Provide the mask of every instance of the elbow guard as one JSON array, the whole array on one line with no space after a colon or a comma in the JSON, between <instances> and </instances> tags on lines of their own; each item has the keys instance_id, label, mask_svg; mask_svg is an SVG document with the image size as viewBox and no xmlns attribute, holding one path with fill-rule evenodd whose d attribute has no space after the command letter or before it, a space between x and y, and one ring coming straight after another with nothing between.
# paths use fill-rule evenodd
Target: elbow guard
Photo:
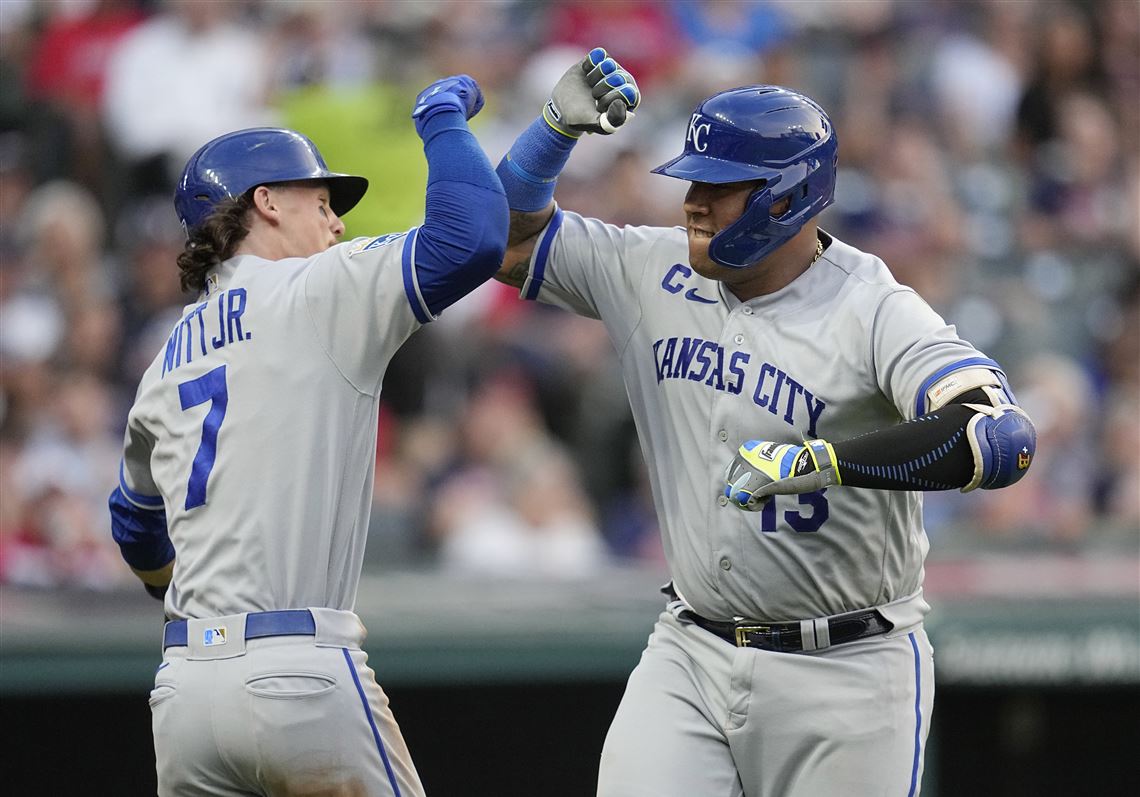
<instances>
[{"instance_id":1,"label":"elbow guard","mask_svg":"<svg viewBox=\"0 0 1140 797\"><path fill-rule=\"evenodd\" d=\"M979 487L983 489L994 489L1008 486L1018 481L1027 470L1035 454L1036 440L1036 431L1027 414L1017 406L1010 404L991 406L970 403L963 405L977 412L967 424L966 434L974 459L974 474L970 482L961 491L967 492Z\"/></svg>"}]
</instances>

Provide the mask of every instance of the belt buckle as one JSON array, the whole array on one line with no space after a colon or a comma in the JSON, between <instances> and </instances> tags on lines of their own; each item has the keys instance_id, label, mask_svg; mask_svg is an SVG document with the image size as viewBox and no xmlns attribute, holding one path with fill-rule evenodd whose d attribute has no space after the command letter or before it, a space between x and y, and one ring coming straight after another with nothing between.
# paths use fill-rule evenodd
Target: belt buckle
<instances>
[{"instance_id":1,"label":"belt buckle","mask_svg":"<svg viewBox=\"0 0 1140 797\"><path fill-rule=\"evenodd\" d=\"M771 625L737 625L734 630L735 642L737 647L748 647L747 635L751 633L757 633L766 634L771 632Z\"/></svg>"}]
</instances>

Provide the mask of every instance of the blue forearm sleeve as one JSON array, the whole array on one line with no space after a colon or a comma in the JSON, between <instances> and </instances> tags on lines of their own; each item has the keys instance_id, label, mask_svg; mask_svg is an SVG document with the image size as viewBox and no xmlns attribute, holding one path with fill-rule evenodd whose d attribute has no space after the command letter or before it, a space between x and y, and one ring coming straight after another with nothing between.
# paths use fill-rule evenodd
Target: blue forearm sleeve
<instances>
[{"instance_id":1,"label":"blue forearm sleeve","mask_svg":"<svg viewBox=\"0 0 1140 797\"><path fill-rule=\"evenodd\" d=\"M547 207L553 199L557 177L562 171L577 140L558 133L540 115L516 140L496 170L502 182L511 209L526 212L538 211Z\"/></svg>"},{"instance_id":2,"label":"blue forearm sleeve","mask_svg":"<svg viewBox=\"0 0 1140 797\"><path fill-rule=\"evenodd\" d=\"M421 293L433 314L439 312L493 276L501 263L506 247L509 213L502 186L480 146L469 130L461 112L436 113L424 127L425 155L428 162L428 177L425 207L425 221L418 233L415 252L416 275Z\"/></svg>"},{"instance_id":3,"label":"blue forearm sleeve","mask_svg":"<svg viewBox=\"0 0 1140 797\"><path fill-rule=\"evenodd\" d=\"M163 509L142 509L128 500L119 487L111 493L108 502L111 516L112 534L121 551L124 560L134 569L144 571L160 569L175 558L175 550L168 536L166 516Z\"/></svg>"}]
</instances>

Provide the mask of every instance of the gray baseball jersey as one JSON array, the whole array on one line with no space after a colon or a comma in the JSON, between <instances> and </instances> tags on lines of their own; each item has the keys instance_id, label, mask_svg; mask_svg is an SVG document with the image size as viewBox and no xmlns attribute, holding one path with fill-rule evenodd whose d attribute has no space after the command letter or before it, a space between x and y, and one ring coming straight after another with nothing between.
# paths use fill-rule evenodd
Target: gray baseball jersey
<instances>
[{"instance_id":1,"label":"gray baseball jersey","mask_svg":"<svg viewBox=\"0 0 1140 797\"><path fill-rule=\"evenodd\" d=\"M165 599L167 617L188 619L180 638L170 643L171 624L151 700L160 794L243 794L338 786L354 793L421 795L422 786L387 701L366 661L363 626L353 612L370 513L381 381L390 358L430 312L416 289L415 232L346 241L312 257L270 261L247 255L228 260L211 273L200 301L187 307L162 350L145 373L128 419L120 488L130 501L145 508L163 508L176 555L173 580ZM262 611L294 616L308 607L313 618L312 636L265 636L249 625Z\"/></svg>"},{"instance_id":2,"label":"gray baseball jersey","mask_svg":"<svg viewBox=\"0 0 1140 797\"><path fill-rule=\"evenodd\" d=\"M679 596L663 613L630 680L605 742L599 773L599 797L699 794L741 795L918 794L933 697L933 656L920 620L928 609L921 591L926 543L920 493L834 487L813 493L776 497L758 513L741 512L722 499L725 467L747 438L790 443L818 437L839 441L923 414L931 387L944 375L984 360L915 293L897 283L881 261L832 238L821 259L779 292L741 302L720 283L701 277L690 268L684 229L618 227L558 210L536 243L522 295L601 319L617 349L650 477L667 559ZM817 629L822 618L873 607L892 622L894 630L882 636L793 654L735 647L687 621L686 608L713 620L797 621Z\"/></svg>"},{"instance_id":3,"label":"gray baseball jersey","mask_svg":"<svg viewBox=\"0 0 1140 797\"><path fill-rule=\"evenodd\" d=\"M897 283L880 260L834 239L820 260L785 289L742 303L718 282L701 277L690 269L684 229L617 227L559 210L539 239L522 295L603 320L617 349L649 472L668 563L679 593L700 614L713 619L747 618L774 621L819 617L892 603L897 626L915 624L926 607L919 597L926 549L921 493L835 488L802 495L776 496L761 513L746 513L724 505L723 472L741 442L750 439L797 443L806 438L846 439L917 416L923 389L933 375L981 357L912 290Z\"/></svg>"},{"instance_id":4,"label":"gray baseball jersey","mask_svg":"<svg viewBox=\"0 0 1140 797\"><path fill-rule=\"evenodd\" d=\"M418 326L405 289L405 264L415 237L399 234L342 243L314 256L272 262L248 255L228 260L211 277L201 301L187 307L164 347L143 376L127 424L121 486L135 504L166 508L169 535L178 554L166 604L168 617L187 618L311 606L350 610L354 607L370 512L380 383L391 356ZM209 501L210 513L194 511Z\"/></svg>"}]
</instances>

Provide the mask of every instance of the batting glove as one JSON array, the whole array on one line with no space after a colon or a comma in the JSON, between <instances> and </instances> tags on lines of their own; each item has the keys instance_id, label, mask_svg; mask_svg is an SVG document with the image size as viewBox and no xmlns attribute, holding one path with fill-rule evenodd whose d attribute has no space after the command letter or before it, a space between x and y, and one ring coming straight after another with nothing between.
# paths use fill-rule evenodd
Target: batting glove
<instances>
[{"instance_id":1,"label":"batting glove","mask_svg":"<svg viewBox=\"0 0 1140 797\"><path fill-rule=\"evenodd\" d=\"M417 132L422 138L424 125L433 115L446 110L457 110L464 113L466 119L471 119L482 109L484 102L482 91L475 80L467 75L457 75L437 80L426 88L417 96L412 114Z\"/></svg>"},{"instance_id":2,"label":"batting glove","mask_svg":"<svg viewBox=\"0 0 1140 797\"><path fill-rule=\"evenodd\" d=\"M747 511L759 511L773 494L797 494L816 491L832 485L841 484L832 445L823 440L806 441L803 446L763 441L750 440L742 444L733 460L726 468L724 494L732 505Z\"/></svg>"},{"instance_id":3,"label":"batting glove","mask_svg":"<svg viewBox=\"0 0 1140 797\"><path fill-rule=\"evenodd\" d=\"M557 83L543 111L544 120L556 131L571 138L578 138L584 133L611 134L633 117L632 111L640 105L641 95L634 78L601 48L594 48L581 63L570 68Z\"/></svg>"}]
</instances>

